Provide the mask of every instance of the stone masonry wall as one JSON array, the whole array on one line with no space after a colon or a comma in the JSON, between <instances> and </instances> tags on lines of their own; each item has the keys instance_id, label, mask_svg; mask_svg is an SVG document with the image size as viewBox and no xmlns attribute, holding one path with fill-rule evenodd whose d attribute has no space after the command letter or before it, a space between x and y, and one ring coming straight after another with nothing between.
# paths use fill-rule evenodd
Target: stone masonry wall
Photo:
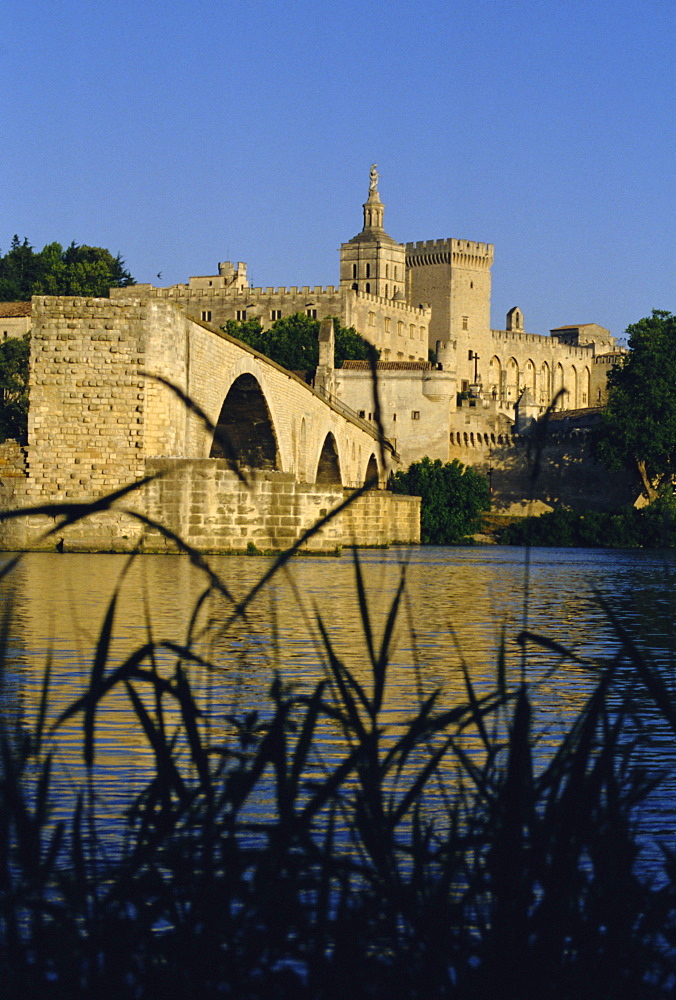
<instances>
[{"instance_id":1,"label":"stone masonry wall","mask_svg":"<svg viewBox=\"0 0 676 1000\"><path fill-rule=\"evenodd\" d=\"M36 500L48 498L55 501L101 495L143 476L144 447L143 432L145 398L142 371L145 363L144 334L145 305L138 299L120 303L106 299L78 299L40 296L33 299L33 327L31 346L28 469L30 490Z\"/></svg>"},{"instance_id":2,"label":"stone masonry wall","mask_svg":"<svg viewBox=\"0 0 676 1000\"><path fill-rule=\"evenodd\" d=\"M184 460L149 459L145 471L156 479L125 499L122 507L140 514L170 530L188 544L204 552L245 551L251 543L261 550L281 551L290 546L299 536L351 494L340 487L296 483L290 474L270 472L256 473L245 486L221 459ZM348 545L387 545L391 543L415 543L419 542L420 500L416 497L399 497L384 491L372 491L356 499L349 508L326 525L303 546L309 551L330 551ZM64 551L129 551L138 545L145 552L176 552L173 538L118 509L88 517L44 540L40 535L56 522L46 518L32 518L12 524L22 525L21 548L58 548Z\"/></svg>"},{"instance_id":3,"label":"stone masonry wall","mask_svg":"<svg viewBox=\"0 0 676 1000\"><path fill-rule=\"evenodd\" d=\"M611 472L594 459L590 437L585 433L560 435L554 434L547 439L541 455L539 474L533 483L532 476L534 454L527 438L500 436L498 443L489 445L476 439L474 448L451 443L450 460L456 459L489 477L492 489L492 508L495 513L518 515L538 514L559 507L578 509L610 510L634 503L641 492L638 476L630 472Z\"/></svg>"}]
</instances>

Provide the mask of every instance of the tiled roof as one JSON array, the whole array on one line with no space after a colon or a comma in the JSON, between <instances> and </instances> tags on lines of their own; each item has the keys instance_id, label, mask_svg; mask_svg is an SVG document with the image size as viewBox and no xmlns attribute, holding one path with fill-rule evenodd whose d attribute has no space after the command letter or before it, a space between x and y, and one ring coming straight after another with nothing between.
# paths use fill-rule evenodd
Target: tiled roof
<instances>
[{"instance_id":1,"label":"tiled roof","mask_svg":"<svg viewBox=\"0 0 676 1000\"><path fill-rule=\"evenodd\" d=\"M434 367L431 362L419 361L406 361L402 362L382 361L378 361L376 366L377 370L430 370ZM355 370L370 370L370 363L366 360L347 360L343 362L343 368Z\"/></svg>"},{"instance_id":2,"label":"tiled roof","mask_svg":"<svg viewBox=\"0 0 676 1000\"><path fill-rule=\"evenodd\" d=\"M0 317L4 318L17 317L27 317L31 315L31 302L18 301L20 302L0 302Z\"/></svg>"}]
</instances>

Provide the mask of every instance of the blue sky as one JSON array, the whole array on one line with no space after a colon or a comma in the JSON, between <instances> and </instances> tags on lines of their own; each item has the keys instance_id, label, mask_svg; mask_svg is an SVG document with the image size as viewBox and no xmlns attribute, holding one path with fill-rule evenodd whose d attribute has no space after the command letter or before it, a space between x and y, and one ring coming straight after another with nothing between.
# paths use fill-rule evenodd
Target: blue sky
<instances>
[{"instance_id":1,"label":"blue sky","mask_svg":"<svg viewBox=\"0 0 676 1000\"><path fill-rule=\"evenodd\" d=\"M674 166L676 159L676 4L671 0L488 0L357 2L230 0L161 3L151 0L35 0L31 4L8 0L0 40L3 80L0 102L0 250L5 253L15 232L38 248L50 241L88 243L121 252L136 280L168 284L215 271L218 260L246 261L254 285L338 284L338 245L360 231L370 163L378 162L386 230L400 241L452 237L494 243L492 325L502 327L507 309L519 304L531 333L568 323L599 322L617 335L653 308L676 309Z\"/></svg>"}]
</instances>

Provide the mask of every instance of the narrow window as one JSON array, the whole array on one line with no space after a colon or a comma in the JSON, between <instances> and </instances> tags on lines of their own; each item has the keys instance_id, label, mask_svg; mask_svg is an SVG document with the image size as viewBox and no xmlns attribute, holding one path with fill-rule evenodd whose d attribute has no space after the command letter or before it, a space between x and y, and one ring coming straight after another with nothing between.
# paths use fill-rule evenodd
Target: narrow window
<instances>
[{"instance_id":1,"label":"narrow window","mask_svg":"<svg viewBox=\"0 0 676 1000\"><path fill-rule=\"evenodd\" d=\"M357 265L353 263L352 268L352 276L353 280L357 278Z\"/></svg>"},{"instance_id":2,"label":"narrow window","mask_svg":"<svg viewBox=\"0 0 676 1000\"><path fill-rule=\"evenodd\" d=\"M370 326L374 326L375 324L375 313L373 312L369 312L368 315L368 325Z\"/></svg>"},{"instance_id":3,"label":"narrow window","mask_svg":"<svg viewBox=\"0 0 676 1000\"><path fill-rule=\"evenodd\" d=\"M370 263L366 263L366 267L365 276L366 278L370 278Z\"/></svg>"},{"instance_id":4,"label":"narrow window","mask_svg":"<svg viewBox=\"0 0 676 1000\"><path fill-rule=\"evenodd\" d=\"M246 321L247 315L246 310L236 310L236 320L242 322Z\"/></svg>"},{"instance_id":5,"label":"narrow window","mask_svg":"<svg viewBox=\"0 0 676 1000\"><path fill-rule=\"evenodd\" d=\"M306 311L307 316L313 318L317 318L317 309L308 308Z\"/></svg>"},{"instance_id":6,"label":"narrow window","mask_svg":"<svg viewBox=\"0 0 676 1000\"><path fill-rule=\"evenodd\" d=\"M201 317L202 321L209 322L211 322L212 316L212 312L208 310L203 310L201 313Z\"/></svg>"},{"instance_id":7,"label":"narrow window","mask_svg":"<svg viewBox=\"0 0 676 1000\"><path fill-rule=\"evenodd\" d=\"M270 311L270 317L272 321L275 321L282 318L282 311L280 310L274 310L274 309Z\"/></svg>"},{"instance_id":8,"label":"narrow window","mask_svg":"<svg viewBox=\"0 0 676 1000\"><path fill-rule=\"evenodd\" d=\"M365 288L366 293L369 294L370 294L370 284L371 283L367 282Z\"/></svg>"},{"instance_id":9,"label":"narrow window","mask_svg":"<svg viewBox=\"0 0 676 1000\"><path fill-rule=\"evenodd\" d=\"M419 420L420 418L420 411L414 410L411 414L411 419L414 420Z\"/></svg>"},{"instance_id":10,"label":"narrow window","mask_svg":"<svg viewBox=\"0 0 676 1000\"><path fill-rule=\"evenodd\" d=\"M464 330L468 330L468 317L463 315L462 320L462 329Z\"/></svg>"}]
</instances>

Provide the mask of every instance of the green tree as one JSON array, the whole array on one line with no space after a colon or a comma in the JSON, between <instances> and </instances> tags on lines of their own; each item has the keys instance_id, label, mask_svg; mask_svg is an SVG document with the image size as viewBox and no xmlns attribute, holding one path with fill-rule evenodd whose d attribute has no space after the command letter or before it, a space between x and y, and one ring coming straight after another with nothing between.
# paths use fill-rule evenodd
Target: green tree
<instances>
[{"instance_id":1,"label":"green tree","mask_svg":"<svg viewBox=\"0 0 676 1000\"><path fill-rule=\"evenodd\" d=\"M0 342L0 442L12 438L25 444L27 437L28 396L28 386L30 335L26 334L22 338L12 337Z\"/></svg>"},{"instance_id":2,"label":"green tree","mask_svg":"<svg viewBox=\"0 0 676 1000\"><path fill-rule=\"evenodd\" d=\"M47 245L37 253L25 238L22 243L15 234L9 251L0 258L0 301L28 301L33 294L69 295L108 297L110 287L120 287L135 283L120 254L113 256L108 249L72 243L65 249L58 243L54 242Z\"/></svg>"},{"instance_id":3,"label":"green tree","mask_svg":"<svg viewBox=\"0 0 676 1000\"><path fill-rule=\"evenodd\" d=\"M598 457L612 469L635 468L639 473L645 494L651 502L659 495L660 491L676 472L676 317L668 312L653 310L652 315L628 327L629 352L608 375L608 401L603 414L603 421L598 448Z\"/></svg>"},{"instance_id":4,"label":"green tree","mask_svg":"<svg viewBox=\"0 0 676 1000\"><path fill-rule=\"evenodd\" d=\"M477 529L476 519L481 512L490 509L490 493L488 481L485 477L456 460L445 464L426 456L419 462L413 463L407 471L395 473L390 482L390 488L394 493L421 496L421 541L425 544L447 545L457 543Z\"/></svg>"},{"instance_id":5,"label":"green tree","mask_svg":"<svg viewBox=\"0 0 676 1000\"><path fill-rule=\"evenodd\" d=\"M320 321L299 313L275 321L268 329L263 330L259 319L254 319L243 322L228 320L223 328L226 333L239 339L290 371L305 371L313 375L318 364L319 356L318 340ZM344 328L334 317L335 341L335 367L340 368L345 360L363 360L368 358L370 345L352 327Z\"/></svg>"}]
</instances>

